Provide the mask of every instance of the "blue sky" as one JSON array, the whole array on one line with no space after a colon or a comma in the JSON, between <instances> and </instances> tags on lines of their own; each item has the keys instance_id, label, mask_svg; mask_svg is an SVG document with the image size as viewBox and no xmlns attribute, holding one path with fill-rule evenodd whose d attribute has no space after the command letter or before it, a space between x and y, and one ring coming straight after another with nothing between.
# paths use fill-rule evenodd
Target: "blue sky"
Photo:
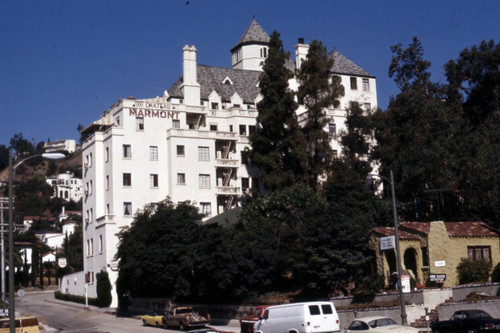
<instances>
[{"instance_id":1,"label":"blue sky","mask_svg":"<svg viewBox=\"0 0 500 333\"><path fill-rule=\"evenodd\" d=\"M252 14L269 35L274 30L280 32L285 48L292 52L298 38L303 37L307 43L315 39L322 41L329 51L336 49L377 78L378 99L380 108L386 109L389 101L398 91L387 73L391 57L390 46L399 43L406 47L416 35L423 44L426 59L432 62L432 80L444 81L443 66L448 60L457 58L461 50L489 39L500 40L500 1L428 0L413 1L397 0L338 1L332 0L258 0L250 1L228 0L85 0L0 0L0 144L8 145L14 133L22 133L25 138L40 141L80 138L76 129L79 123L86 125L98 119L107 108L121 98L129 97L144 98L160 96L182 73L182 48L185 44L196 45L198 64L226 67L231 67L230 49L234 46L251 22Z\"/></svg>"}]
</instances>

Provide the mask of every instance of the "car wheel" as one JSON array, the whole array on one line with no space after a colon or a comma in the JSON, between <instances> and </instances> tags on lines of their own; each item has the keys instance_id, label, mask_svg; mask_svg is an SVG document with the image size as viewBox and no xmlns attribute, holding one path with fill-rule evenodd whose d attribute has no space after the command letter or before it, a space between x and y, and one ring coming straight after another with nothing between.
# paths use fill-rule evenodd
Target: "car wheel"
<instances>
[{"instance_id":1,"label":"car wheel","mask_svg":"<svg viewBox=\"0 0 500 333\"><path fill-rule=\"evenodd\" d=\"M157 328L160 327L159 323L157 322L155 323Z\"/></svg>"},{"instance_id":2,"label":"car wheel","mask_svg":"<svg viewBox=\"0 0 500 333\"><path fill-rule=\"evenodd\" d=\"M145 326L147 326L146 322L143 318L142 323L142 325Z\"/></svg>"},{"instance_id":3,"label":"car wheel","mask_svg":"<svg viewBox=\"0 0 500 333\"><path fill-rule=\"evenodd\" d=\"M182 331L184 331L186 328L183 322L181 322L179 326L179 329Z\"/></svg>"}]
</instances>

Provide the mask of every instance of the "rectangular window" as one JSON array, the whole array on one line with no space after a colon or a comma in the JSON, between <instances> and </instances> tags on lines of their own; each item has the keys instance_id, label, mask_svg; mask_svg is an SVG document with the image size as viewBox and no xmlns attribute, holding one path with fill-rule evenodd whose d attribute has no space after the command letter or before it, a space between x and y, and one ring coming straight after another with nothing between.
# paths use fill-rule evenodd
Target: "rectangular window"
<instances>
[{"instance_id":1,"label":"rectangular window","mask_svg":"<svg viewBox=\"0 0 500 333\"><path fill-rule=\"evenodd\" d=\"M210 131L217 131L217 125L210 125Z\"/></svg>"},{"instance_id":2,"label":"rectangular window","mask_svg":"<svg viewBox=\"0 0 500 333\"><path fill-rule=\"evenodd\" d=\"M357 78L355 77L350 77L350 82L351 90L357 90Z\"/></svg>"},{"instance_id":3,"label":"rectangular window","mask_svg":"<svg viewBox=\"0 0 500 333\"><path fill-rule=\"evenodd\" d=\"M215 102L212 102L211 105L211 109L216 110L220 109L219 108L219 104Z\"/></svg>"},{"instance_id":4,"label":"rectangular window","mask_svg":"<svg viewBox=\"0 0 500 333\"><path fill-rule=\"evenodd\" d=\"M369 79L367 78L363 78L362 81L363 87L363 91L365 91L369 92L370 90Z\"/></svg>"},{"instance_id":5,"label":"rectangular window","mask_svg":"<svg viewBox=\"0 0 500 333\"><path fill-rule=\"evenodd\" d=\"M200 204L201 212L202 214L207 215L211 215L211 204L206 202L201 202Z\"/></svg>"},{"instance_id":6,"label":"rectangular window","mask_svg":"<svg viewBox=\"0 0 500 333\"><path fill-rule=\"evenodd\" d=\"M103 238L101 234L99 237L99 253L102 253L103 251Z\"/></svg>"},{"instance_id":7,"label":"rectangular window","mask_svg":"<svg viewBox=\"0 0 500 333\"><path fill-rule=\"evenodd\" d=\"M108 162L109 160L109 147L106 147L105 152L105 162Z\"/></svg>"},{"instance_id":8,"label":"rectangular window","mask_svg":"<svg viewBox=\"0 0 500 333\"><path fill-rule=\"evenodd\" d=\"M200 174L199 177L199 187L202 188L210 188L210 175L208 174Z\"/></svg>"},{"instance_id":9,"label":"rectangular window","mask_svg":"<svg viewBox=\"0 0 500 333\"><path fill-rule=\"evenodd\" d=\"M239 125L239 134L242 135L247 135L246 129L246 125Z\"/></svg>"},{"instance_id":10,"label":"rectangular window","mask_svg":"<svg viewBox=\"0 0 500 333\"><path fill-rule=\"evenodd\" d=\"M150 187L153 188L157 188L158 186L158 174L150 174Z\"/></svg>"},{"instance_id":11,"label":"rectangular window","mask_svg":"<svg viewBox=\"0 0 500 333\"><path fill-rule=\"evenodd\" d=\"M136 117L136 130L139 131L143 131L144 129L144 118L142 117Z\"/></svg>"},{"instance_id":12,"label":"rectangular window","mask_svg":"<svg viewBox=\"0 0 500 333\"><path fill-rule=\"evenodd\" d=\"M242 177L241 182L241 186L243 191L246 192L249 188L249 178L247 177Z\"/></svg>"},{"instance_id":13,"label":"rectangular window","mask_svg":"<svg viewBox=\"0 0 500 333\"><path fill-rule=\"evenodd\" d=\"M131 158L131 145L123 145L123 157L126 158Z\"/></svg>"},{"instance_id":14,"label":"rectangular window","mask_svg":"<svg viewBox=\"0 0 500 333\"><path fill-rule=\"evenodd\" d=\"M177 183L180 184L185 184L186 182L185 173L177 173Z\"/></svg>"},{"instance_id":15,"label":"rectangular window","mask_svg":"<svg viewBox=\"0 0 500 333\"><path fill-rule=\"evenodd\" d=\"M241 154L241 164L244 165L248 165L249 161L249 155L248 151L242 151Z\"/></svg>"},{"instance_id":16,"label":"rectangular window","mask_svg":"<svg viewBox=\"0 0 500 333\"><path fill-rule=\"evenodd\" d=\"M491 263L491 247L489 246L469 246L467 247L468 251L468 258L472 260L482 260Z\"/></svg>"},{"instance_id":17,"label":"rectangular window","mask_svg":"<svg viewBox=\"0 0 500 333\"><path fill-rule=\"evenodd\" d=\"M110 209L110 205L108 204L106 204L106 214L109 215L111 213Z\"/></svg>"},{"instance_id":18,"label":"rectangular window","mask_svg":"<svg viewBox=\"0 0 500 333\"><path fill-rule=\"evenodd\" d=\"M93 237L92 239L91 237L90 242L90 255L94 255Z\"/></svg>"},{"instance_id":19,"label":"rectangular window","mask_svg":"<svg viewBox=\"0 0 500 333\"><path fill-rule=\"evenodd\" d=\"M229 132L233 132L233 125L229 125Z\"/></svg>"},{"instance_id":20,"label":"rectangular window","mask_svg":"<svg viewBox=\"0 0 500 333\"><path fill-rule=\"evenodd\" d=\"M124 202L124 214L125 216L129 216L132 215L132 203L130 202Z\"/></svg>"},{"instance_id":21,"label":"rectangular window","mask_svg":"<svg viewBox=\"0 0 500 333\"><path fill-rule=\"evenodd\" d=\"M329 136L335 136L336 134L336 124L334 123L329 123L328 126Z\"/></svg>"},{"instance_id":22,"label":"rectangular window","mask_svg":"<svg viewBox=\"0 0 500 333\"><path fill-rule=\"evenodd\" d=\"M198 156L199 160L208 160L210 159L209 154L209 147L205 147L201 146L199 147L198 148Z\"/></svg>"},{"instance_id":23,"label":"rectangular window","mask_svg":"<svg viewBox=\"0 0 500 333\"><path fill-rule=\"evenodd\" d=\"M371 109L371 103L365 103L364 102L363 107L365 111L370 111Z\"/></svg>"},{"instance_id":24,"label":"rectangular window","mask_svg":"<svg viewBox=\"0 0 500 333\"><path fill-rule=\"evenodd\" d=\"M172 122L172 128L179 129L180 127L180 120L176 119L173 119Z\"/></svg>"},{"instance_id":25,"label":"rectangular window","mask_svg":"<svg viewBox=\"0 0 500 333\"><path fill-rule=\"evenodd\" d=\"M106 175L105 186L106 186L106 190L109 190L110 181L109 180L109 175Z\"/></svg>"},{"instance_id":26,"label":"rectangular window","mask_svg":"<svg viewBox=\"0 0 500 333\"><path fill-rule=\"evenodd\" d=\"M176 146L177 152L177 156L184 156L185 154L185 149L184 145L178 145Z\"/></svg>"},{"instance_id":27,"label":"rectangular window","mask_svg":"<svg viewBox=\"0 0 500 333\"><path fill-rule=\"evenodd\" d=\"M254 134L256 130L256 126L254 125L249 125L249 135L253 134L253 132Z\"/></svg>"},{"instance_id":28,"label":"rectangular window","mask_svg":"<svg viewBox=\"0 0 500 333\"><path fill-rule=\"evenodd\" d=\"M87 256L90 256L91 251L90 250L90 240L87 240Z\"/></svg>"},{"instance_id":29,"label":"rectangular window","mask_svg":"<svg viewBox=\"0 0 500 333\"><path fill-rule=\"evenodd\" d=\"M133 185L131 183L131 173L123 173L123 186L129 186Z\"/></svg>"},{"instance_id":30,"label":"rectangular window","mask_svg":"<svg viewBox=\"0 0 500 333\"><path fill-rule=\"evenodd\" d=\"M158 147L156 146L151 146L149 147L150 155L150 160L158 160Z\"/></svg>"}]
</instances>

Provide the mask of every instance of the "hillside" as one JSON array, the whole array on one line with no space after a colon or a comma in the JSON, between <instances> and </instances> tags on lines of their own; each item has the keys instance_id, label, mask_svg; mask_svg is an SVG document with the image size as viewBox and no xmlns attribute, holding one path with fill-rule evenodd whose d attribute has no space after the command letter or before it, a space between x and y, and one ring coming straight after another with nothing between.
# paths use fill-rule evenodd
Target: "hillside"
<instances>
[{"instance_id":1,"label":"hillside","mask_svg":"<svg viewBox=\"0 0 500 333\"><path fill-rule=\"evenodd\" d=\"M31 178L35 175L40 175L47 176L47 173L50 162L48 161L43 161L36 165L32 166L25 163L18 167L14 172L14 181L25 181ZM53 161L56 165L57 169L57 173L64 172L67 170L81 170L82 166L82 158L81 151L78 151L69 156L67 159L60 161ZM7 183L9 170L6 168L0 172L0 182Z\"/></svg>"}]
</instances>

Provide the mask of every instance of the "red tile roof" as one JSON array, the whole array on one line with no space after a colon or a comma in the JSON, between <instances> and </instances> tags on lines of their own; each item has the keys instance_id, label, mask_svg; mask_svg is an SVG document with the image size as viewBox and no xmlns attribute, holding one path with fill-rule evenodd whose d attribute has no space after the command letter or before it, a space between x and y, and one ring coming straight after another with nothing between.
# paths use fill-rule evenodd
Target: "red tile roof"
<instances>
[{"instance_id":1,"label":"red tile roof","mask_svg":"<svg viewBox=\"0 0 500 333\"><path fill-rule=\"evenodd\" d=\"M496 238L500 237L500 230L495 229L489 226L483 222L444 222L449 236L452 237L496 237Z\"/></svg>"},{"instance_id":2,"label":"red tile roof","mask_svg":"<svg viewBox=\"0 0 500 333\"><path fill-rule=\"evenodd\" d=\"M394 228L386 227L377 227L371 229L370 233L373 232L380 236L392 236L396 233L394 233ZM399 239L402 240L419 240L419 236L414 234L412 234L403 230L398 230L399 232Z\"/></svg>"},{"instance_id":3,"label":"red tile roof","mask_svg":"<svg viewBox=\"0 0 500 333\"><path fill-rule=\"evenodd\" d=\"M429 234L430 226L430 222L403 222L400 224L400 228L413 230L421 234L426 236Z\"/></svg>"}]
</instances>

